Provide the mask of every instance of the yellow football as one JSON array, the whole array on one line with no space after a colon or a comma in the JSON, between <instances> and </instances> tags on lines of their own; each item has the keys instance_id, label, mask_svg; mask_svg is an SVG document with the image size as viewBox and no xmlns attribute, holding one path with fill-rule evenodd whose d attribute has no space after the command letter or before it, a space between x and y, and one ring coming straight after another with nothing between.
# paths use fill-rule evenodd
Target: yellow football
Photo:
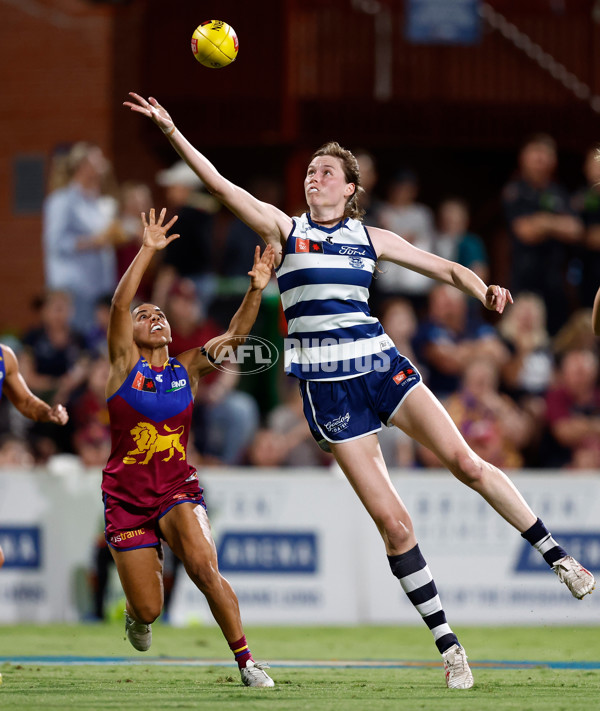
<instances>
[{"instance_id":1,"label":"yellow football","mask_svg":"<svg viewBox=\"0 0 600 711\"><path fill-rule=\"evenodd\" d=\"M196 60L204 66L211 68L221 68L230 64L236 59L239 46L237 35L231 26L221 20L207 20L199 25L195 30L192 36L191 47Z\"/></svg>"}]
</instances>

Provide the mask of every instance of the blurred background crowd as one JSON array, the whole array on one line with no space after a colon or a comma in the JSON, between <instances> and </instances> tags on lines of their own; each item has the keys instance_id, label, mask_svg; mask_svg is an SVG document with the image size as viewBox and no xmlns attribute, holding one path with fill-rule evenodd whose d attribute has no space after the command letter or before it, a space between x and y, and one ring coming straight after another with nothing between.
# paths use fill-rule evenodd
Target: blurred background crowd
<instances>
[{"instance_id":1,"label":"blurred background crowd","mask_svg":"<svg viewBox=\"0 0 600 711\"><path fill-rule=\"evenodd\" d=\"M598 343L591 330L591 306L600 281L600 163L595 160L595 146L582 156L580 187L571 193L560 182L557 145L551 135L539 133L524 140L514 169L497 200L502 213L502 229L494 232L494 240L505 239L510 260L506 283L512 290L514 302L499 319L455 289L386 262L379 263L373 284L371 307L398 348L416 364L471 446L489 461L503 468L594 469L600 467L600 389L598 385ZM140 213L149 211L159 193L170 213L180 217L173 229L182 236L157 257L137 297L163 305L173 330L172 356L204 343L225 330L246 289L257 236L220 206L181 160L158 172L152 182L116 182L109 161L97 145L80 142L55 155L43 208L42 232L45 284L32 306L31 324L24 332L0 335L17 352L21 371L34 393L50 403L65 403L72 419L66 428L26 420L4 399L0 411L0 466L29 466L67 455L90 467L104 466L111 448L104 388L107 376L106 330L112 292L140 245L142 230ZM202 381L195 404L192 460L196 465L325 466L331 462L313 443L303 416L296 380L284 376L281 361L273 369L254 375L233 367L216 371ZM420 200L420 177L415 166L401 165L385 182L379 181L375 156L361 147L356 150L364 184L365 223L391 229L415 245L465 265L490 283L489 235L474 232L468 196L449 193L435 205ZM390 466L426 469L440 466L431 454L398 431L383 429L381 441ZM280 346L286 334L274 281L266 296L254 333ZM257 176L247 188L264 200L281 206L282 189L275 179Z\"/></svg>"},{"instance_id":2,"label":"blurred background crowd","mask_svg":"<svg viewBox=\"0 0 600 711\"><path fill-rule=\"evenodd\" d=\"M107 369L105 337L111 294L138 248L141 235L140 211L166 206L182 236L154 262L138 294L164 307L173 328L172 355L224 331L245 290L257 237L215 202L151 123L121 108L129 90L158 97L187 136L232 180L291 215L303 212L302 182L311 152L327 140L338 140L359 157L364 188L365 223L390 228L417 246L469 266L487 282L510 287L516 302L498 319L456 291L389 263L379 263L370 305L401 352L413 360L475 451L503 468L596 469L600 464L599 345L590 328L590 308L600 281L600 164L594 161L600 108L600 2L591 0L265 0L258 19L254 7L231 0L181 1L176 12L158 0L0 0L5 20L0 26L4 109L0 113L0 340L15 348L23 376L37 396L67 405L71 420L66 428L28 422L3 399L0 403L0 468L73 461L97 468L106 462L110 444L104 389ZM296 382L285 376L281 364L257 375L217 371L202 382L195 406L192 462L199 465L328 466L331 461L312 442L301 411ZM195 63L188 44L194 27L209 16L230 22L241 40L238 60L223 70L210 70ZM380 438L389 465L427 470L438 465L430 455L398 432L384 428ZM281 347L286 332L275 282L266 292L254 333ZM44 42L22 42L22 37L43 37Z\"/></svg>"}]
</instances>

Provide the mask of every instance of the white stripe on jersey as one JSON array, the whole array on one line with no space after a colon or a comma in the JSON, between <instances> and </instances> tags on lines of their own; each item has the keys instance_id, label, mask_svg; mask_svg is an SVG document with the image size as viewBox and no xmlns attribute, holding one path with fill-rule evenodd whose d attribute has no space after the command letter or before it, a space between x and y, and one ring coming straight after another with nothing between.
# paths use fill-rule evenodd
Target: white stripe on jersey
<instances>
[{"instance_id":1,"label":"white stripe on jersey","mask_svg":"<svg viewBox=\"0 0 600 711\"><path fill-rule=\"evenodd\" d=\"M339 298L340 284L310 284L303 286L295 287L286 291L281 294L281 301L284 310L298 302L315 300L324 301ZM344 285L345 291L345 300L349 300L367 302L369 295L369 288L353 285Z\"/></svg>"},{"instance_id":2,"label":"white stripe on jersey","mask_svg":"<svg viewBox=\"0 0 600 711\"><path fill-rule=\"evenodd\" d=\"M292 319L288 322L288 330L291 336L293 337L303 333L322 332L332 331L332 315L326 314L324 315L305 316ZM359 325L365 325L377 323L377 318L361 313L352 313L335 315L335 325L336 329L344 329Z\"/></svg>"}]
</instances>

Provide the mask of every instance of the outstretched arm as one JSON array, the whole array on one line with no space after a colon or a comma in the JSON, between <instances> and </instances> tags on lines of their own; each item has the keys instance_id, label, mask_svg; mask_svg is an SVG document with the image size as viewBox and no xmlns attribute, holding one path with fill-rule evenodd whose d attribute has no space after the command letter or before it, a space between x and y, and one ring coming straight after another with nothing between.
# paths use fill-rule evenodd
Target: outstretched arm
<instances>
[{"instance_id":1,"label":"outstretched arm","mask_svg":"<svg viewBox=\"0 0 600 711\"><path fill-rule=\"evenodd\" d=\"M132 101L124 102L125 106L152 119L157 126L162 130L178 153L202 180L209 192L259 235L268 244L278 247L284 243L293 225L291 218L274 206L261 201L223 177L211 162L189 143L176 127L168 112L152 96L147 100L131 91Z\"/></svg>"},{"instance_id":2,"label":"outstretched arm","mask_svg":"<svg viewBox=\"0 0 600 711\"><path fill-rule=\"evenodd\" d=\"M134 355L133 328L130 308L144 274L156 252L161 250L180 236L176 234L168 237L166 233L177 220L177 216L173 217L168 223L163 225L166 209L162 209L157 220L154 208L151 208L148 218L143 212L142 219L144 229L142 246L118 284L112 299L107 338L111 372L110 380L115 376L118 380L123 374L128 372Z\"/></svg>"},{"instance_id":3,"label":"outstretched arm","mask_svg":"<svg viewBox=\"0 0 600 711\"><path fill-rule=\"evenodd\" d=\"M514 303L510 291L497 285L487 285L472 271L466 267L415 247L399 236L392 232L378 228L369 228L369 232L378 256L381 260L388 260L436 280L454 286L468 295L477 299L489 310L502 313L507 303Z\"/></svg>"},{"instance_id":4,"label":"outstretched arm","mask_svg":"<svg viewBox=\"0 0 600 711\"><path fill-rule=\"evenodd\" d=\"M61 425L65 425L69 419L66 409L60 403L52 407L40 399L31 392L19 370L18 361L12 349L5 345L0 345L0 354L5 360L5 377L3 387L3 391L11 402L21 414L35 421L50 422Z\"/></svg>"},{"instance_id":5,"label":"outstretched arm","mask_svg":"<svg viewBox=\"0 0 600 711\"><path fill-rule=\"evenodd\" d=\"M274 262L274 248L268 244L261 257L258 245L255 251L253 269L248 273L251 278L249 287L239 308L232 318L228 329L223 335L213 338L201 348L195 348L177 357L194 381L192 388L194 392L199 378L213 370L213 363L217 363L231 351L236 349L245 342L245 338L250 332L255 322L261 302L262 292L270 280Z\"/></svg>"},{"instance_id":6,"label":"outstretched arm","mask_svg":"<svg viewBox=\"0 0 600 711\"><path fill-rule=\"evenodd\" d=\"M596 294L593 307L592 325L594 333L598 336L600 336L600 287Z\"/></svg>"}]
</instances>

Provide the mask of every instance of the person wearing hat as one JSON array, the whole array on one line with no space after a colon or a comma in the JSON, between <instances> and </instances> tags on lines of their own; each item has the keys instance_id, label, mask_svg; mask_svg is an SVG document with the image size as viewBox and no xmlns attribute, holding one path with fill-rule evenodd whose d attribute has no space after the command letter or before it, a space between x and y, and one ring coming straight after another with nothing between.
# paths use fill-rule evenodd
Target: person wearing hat
<instances>
[{"instance_id":1,"label":"person wearing hat","mask_svg":"<svg viewBox=\"0 0 600 711\"><path fill-rule=\"evenodd\" d=\"M219 208L218 203L203 190L203 183L184 161L178 161L169 168L158 172L156 176L156 183L165 190L165 199L170 213L179 215L177 231L185 238L179 241L175 241L165 256L157 272L153 298L160 303L165 303L169 293L178 279L185 278L193 281L199 297L206 309L211 302L216 288L216 278L213 266L213 246L214 215Z\"/></svg>"}]
</instances>

